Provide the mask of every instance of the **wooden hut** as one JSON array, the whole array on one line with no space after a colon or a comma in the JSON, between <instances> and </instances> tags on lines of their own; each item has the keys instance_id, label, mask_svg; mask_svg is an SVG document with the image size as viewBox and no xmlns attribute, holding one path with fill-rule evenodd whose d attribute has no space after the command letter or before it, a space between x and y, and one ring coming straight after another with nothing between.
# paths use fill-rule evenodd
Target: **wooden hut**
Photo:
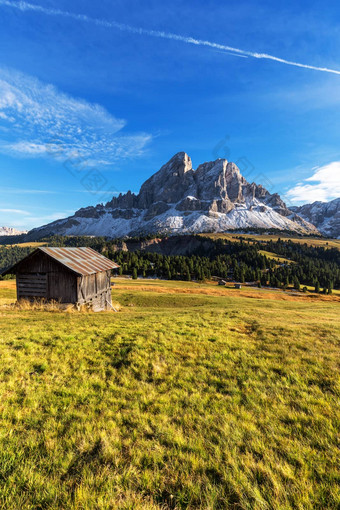
<instances>
[{"instance_id":1,"label":"wooden hut","mask_svg":"<svg viewBox=\"0 0 340 510\"><path fill-rule=\"evenodd\" d=\"M40 247L23 259L2 273L3 275L10 274L15 274L17 279L17 299L25 299L32 300L39 299L54 300L64 303L71 303L79 307L84 304L88 305L95 311L101 311L111 308L111 270L119 268L117 264L90 248L85 247L77 248Z\"/></svg>"}]
</instances>

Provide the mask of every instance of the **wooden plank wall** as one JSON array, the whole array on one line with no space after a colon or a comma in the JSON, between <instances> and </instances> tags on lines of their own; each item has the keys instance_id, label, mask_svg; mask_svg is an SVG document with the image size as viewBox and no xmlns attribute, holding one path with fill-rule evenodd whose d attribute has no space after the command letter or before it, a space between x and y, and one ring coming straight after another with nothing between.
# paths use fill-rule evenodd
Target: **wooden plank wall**
<instances>
[{"instance_id":1,"label":"wooden plank wall","mask_svg":"<svg viewBox=\"0 0 340 510\"><path fill-rule=\"evenodd\" d=\"M77 299L77 275L68 271L60 272L55 272L55 271L48 274L48 299L52 299L58 301L62 303L75 303Z\"/></svg>"},{"instance_id":2,"label":"wooden plank wall","mask_svg":"<svg viewBox=\"0 0 340 510\"><path fill-rule=\"evenodd\" d=\"M18 266L17 277L17 295L18 299L23 298L38 298L53 299L62 303L75 303L77 299L77 275L66 268L42 252L39 252Z\"/></svg>"},{"instance_id":3,"label":"wooden plank wall","mask_svg":"<svg viewBox=\"0 0 340 510\"><path fill-rule=\"evenodd\" d=\"M97 273L93 275L78 277L78 304L80 305L88 303L92 307L94 311L98 311L110 309L111 299L111 271L102 271L104 272Z\"/></svg>"},{"instance_id":4,"label":"wooden plank wall","mask_svg":"<svg viewBox=\"0 0 340 510\"><path fill-rule=\"evenodd\" d=\"M47 275L43 273L20 273L17 277L17 295L18 299L27 298L47 298Z\"/></svg>"}]
</instances>

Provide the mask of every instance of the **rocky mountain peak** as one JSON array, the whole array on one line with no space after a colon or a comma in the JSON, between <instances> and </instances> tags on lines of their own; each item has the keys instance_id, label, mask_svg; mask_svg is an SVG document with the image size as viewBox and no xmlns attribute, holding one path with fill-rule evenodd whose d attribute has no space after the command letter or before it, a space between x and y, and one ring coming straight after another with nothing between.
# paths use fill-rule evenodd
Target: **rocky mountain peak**
<instances>
[{"instance_id":1,"label":"rocky mountain peak","mask_svg":"<svg viewBox=\"0 0 340 510\"><path fill-rule=\"evenodd\" d=\"M194 182L192 163L191 158L184 152L179 152L174 156L143 184L140 190L138 204L140 208L148 208L157 202L163 202L167 204L177 202L182 195L188 190L193 192Z\"/></svg>"},{"instance_id":2,"label":"rocky mountain peak","mask_svg":"<svg viewBox=\"0 0 340 510\"><path fill-rule=\"evenodd\" d=\"M90 207L77 212L74 216L65 220L60 220L38 230L42 232L71 234L104 235L111 237L119 237L159 232L193 232L222 231L240 228L272 228L290 230L297 232L317 232L315 227L287 208L277 193L272 195L263 187L254 183L249 184L241 174L236 164L225 159L219 159L201 164L194 171L189 155L184 152L178 152L143 184L138 195L129 192L114 198L104 206L98 208Z\"/></svg>"},{"instance_id":3,"label":"rocky mountain peak","mask_svg":"<svg viewBox=\"0 0 340 510\"><path fill-rule=\"evenodd\" d=\"M27 232L27 230L23 231L10 227L3 226L1 227L0 228L0 236L10 236L26 234Z\"/></svg>"},{"instance_id":4,"label":"rocky mountain peak","mask_svg":"<svg viewBox=\"0 0 340 510\"><path fill-rule=\"evenodd\" d=\"M179 152L173 156L166 165L165 165L161 168L166 168L170 171L172 171L176 173L180 176L182 176L187 172L192 170L192 163L191 159L186 152Z\"/></svg>"},{"instance_id":5,"label":"rocky mountain peak","mask_svg":"<svg viewBox=\"0 0 340 510\"><path fill-rule=\"evenodd\" d=\"M333 237L340 238L340 197L329 202L322 202L318 201L311 204L306 204L299 207L292 207L291 209L296 213L307 221L313 223L324 235Z\"/></svg>"}]
</instances>

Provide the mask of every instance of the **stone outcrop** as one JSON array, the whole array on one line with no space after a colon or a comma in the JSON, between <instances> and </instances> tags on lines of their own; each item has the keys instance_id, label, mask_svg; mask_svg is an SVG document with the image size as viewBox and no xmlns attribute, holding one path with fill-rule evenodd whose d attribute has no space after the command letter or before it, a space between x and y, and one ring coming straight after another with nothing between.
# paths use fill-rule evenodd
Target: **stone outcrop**
<instances>
[{"instance_id":1,"label":"stone outcrop","mask_svg":"<svg viewBox=\"0 0 340 510\"><path fill-rule=\"evenodd\" d=\"M204 163L198 166L197 170L193 169L190 157L184 152L179 152L174 156L144 183L137 195L130 192L114 197L105 205L80 209L73 217L57 221L30 232L30 239L38 238L51 233L67 235L101 235L115 238L153 233L192 233L212 231L223 231L246 228L273 228L304 233L317 233L317 229L298 215L296 211L289 210L278 194L271 194L260 184L248 183L235 164L224 159Z\"/></svg>"},{"instance_id":2,"label":"stone outcrop","mask_svg":"<svg viewBox=\"0 0 340 510\"><path fill-rule=\"evenodd\" d=\"M329 237L340 238L340 197L329 202L322 202L318 201L311 204L307 204L300 207L290 208L301 217L316 226L321 233Z\"/></svg>"}]
</instances>

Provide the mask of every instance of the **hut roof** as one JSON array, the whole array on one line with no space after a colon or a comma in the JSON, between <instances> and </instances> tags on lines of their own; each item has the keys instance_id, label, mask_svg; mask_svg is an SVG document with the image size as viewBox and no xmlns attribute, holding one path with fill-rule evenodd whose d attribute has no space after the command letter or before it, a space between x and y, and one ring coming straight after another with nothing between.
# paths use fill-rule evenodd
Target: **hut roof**
<instances>
[{"instance_id":1,"label":"hut roof","mask_svg":"<svg viewBox=\"0 0 340 510\"><path fill-rule=\"evenodd\" d=\"M39 248L16 264L1 274L8 274L15 273L18 265L24 260L30 257L34 254L40 251L46 254L69 269L70 270L79 275L87 276L99 272L118 268L119 266L115 263L97 252L91 248L87 247L82 247L78 248L74 247L39 247Z\"/></svg>"}]
</instances>

